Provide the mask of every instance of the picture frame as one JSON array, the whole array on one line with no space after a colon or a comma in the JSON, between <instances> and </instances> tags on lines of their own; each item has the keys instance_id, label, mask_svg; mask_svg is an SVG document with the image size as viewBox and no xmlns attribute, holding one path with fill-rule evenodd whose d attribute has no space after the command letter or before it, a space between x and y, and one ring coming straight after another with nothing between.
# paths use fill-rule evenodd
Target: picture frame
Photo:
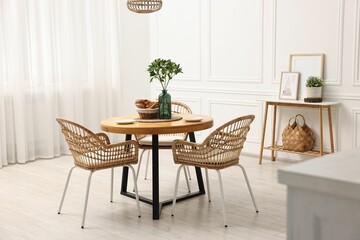
<instances>
[{"instance_id":1,"label":"picture frame","mask_svg":"<svg viewBox=\"0 0 360 240\"><path fill-rule=\"evenodd\" d=\"M299 80L300 73L298 72L282 72L281 75L280 86L279 95L279 99L288 100L297 100L298 96L298 92Z\"/></svg>"},{"instance_id":2,"label":"picture frame","mask_svg":"<svg viewBox=\"0 0 360 240\"><path fill-rule=\"evenodd\" d=\"M290 54L289 59L289 72L299 72L300 74L298 92L299 99L304 99L305 96L306 82L309 76L315 76L319 77L323 79L324 77L324 53L307 53L305 54Z\"/></svg>"}]
</instances>

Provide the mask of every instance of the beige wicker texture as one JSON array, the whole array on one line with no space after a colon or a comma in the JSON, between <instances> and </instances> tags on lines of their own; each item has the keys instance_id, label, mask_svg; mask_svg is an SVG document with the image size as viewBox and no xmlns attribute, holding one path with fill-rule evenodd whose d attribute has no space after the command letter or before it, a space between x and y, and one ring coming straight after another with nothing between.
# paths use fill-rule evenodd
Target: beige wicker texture
<instances>
[{"instance_id":1,"label":"beige wicker texture","mask_svg":"<svg viewBox=\"0 0 360 240\"><path fill-rule=\"evenodd\" d=\"M151 13L160 10L162 6L162 0L127 0L127 6L129 10L138 13Z\"/></svg>"},{"instance_id":2,"label":"beige wicker texture","mask_svg":"<svg viewBox=\"0 0 360 240\"><path fill-rule=\"evenodd\" d=\"M250 129L250 125L256 116L252 115L249 115L234 119L221 126L214 131L200 144L193 143L180 140L174 141L172 145L174 162L177 164L191 165L192 166L218 170L239 164L239 157L248 133Z\"/></svg>"},{"instance_id":3,"label":"beige wicker texture","mask_svg":"<svg viewBox=\"0 0 360 240\"><path fill-rule=\"evenodd\" d=\"M192 112L191 108L187 105L181 102L176 101L172 101L171 105L172 111L172 113L179 114L192 114ZM188 135L187 133L180 133L176 134L167 134L165 135L170 135L174 136L174 135L178 136L182 136L184 140L186 140Z\"/></svg>"},{"instance_id":4,"label":"beige wicker texture","mask_svg":"<svg viewBox=\"0 0 360 240\"><path fill-rule=\"evenodd\" d=\"M283 131L282 134L283 149L286 150L296 151L300 152L304 152L309 151L313 149L314 142L312 130L309 128L305 122L305 118L300 114L298 114L294 117L290 118L288 124ZM300 123L299 118L302 118L303 124ZM295 121L292 124L291 121Z\"/></svg>"},{"instance_id":5,"label":"beige wicker texture","mask_svg":"<svg viewBox=\"0 0 360 240\"><path fill-rule=\"evenodd\" d=\"M181 102L176 101L172 101L171 104L172 113L179 114L192 114L192 112L191 108L187 105ZM146 148L148 149L150 148L151 150L151 145L142 145L140 140L146 137L152 137L149 135L135 135L136 140L138 141L140 145L140 149ZM175 134L161 134L164 136L178 136L185 140L187 139L188 134L186 133L179 133ZM164 148L171 149L171 145L165 147L164 146L160 146L160 148Z\"/></svg>"},{"instance_id":6,"label":"beige wicker texture","mask_svg":"<svg viewBox=\"0 0 360 240\"><path fill-rule=\"evenodd\" d=\"M171 145L173 140L178 139L186 140L188 136L188 133L179 133L175 134L163 134L159 135L159 149L171 149L172 147ZM141 160L143 155L147 150L151 150L152 148L152 136L150 135L135 135L135 137L139 144L139 148L143 150L140 156L140 162L138 166L137 173L137 178L138 178L140 167ZM187 105L183 103L176 101L172 101L171 103L172 113L179 114L191 114L192 112L191 108ZM145 173L145 179L147 179L147 174L149 159L149 152L147 156L147 161ZM190 192L190 187L186 172L185 172L187 184L189 192ZM189 175L189 179L191 179L190 172L188 168L187 169ZM163 141L166 137L167 141L165 142ZM171 142L168 142L168 139L171 139Z\"/></svg>"},{"instance_id":7,"label":"beige wicker texture","mask_svg":"<svg viewBox=\"0 0 360 240\"><path fill-rule=\"evenodd\" d=\"M58 118L55 120L60 124L62 133L64 134L65 138L73 157L75 165L70 169L65 186L58 212L59 215L61 212L70 179L74 168L79 167L89 171L87 186L83 211L83 215L81 224L81 228L84 228L88 200L91 180L93 173L98 170L111 168L111 182L110 201L113 202L113 191L114 167L125 166L129 167L131 169L134 178L136 177L134 169L131 165L138 163L138 143L135 141L128 141L116 144L110 144L110 141L107 135L103 133L99 133L95 134L86 128L78 124L68 120ZM134 179L134 187L136 201L139 214L139 218L141 216L139 200L136 181Z\"/></svg>"},{"instance_id":8,"label":"beige wicker texture","mask_svg":"<svg viewBox=\"0 0 360 240\"><path fill-rule=\"evenodd\" d=\"M94 171L102 169L134 164L138 163L138 143L133 140L115 144L110 144L108 136L104 133L95 134L86 128L78 124L65 119L57 118L56 121L60 124L62 133L65 135L65 139L73 156L75 165L84 169Z\"/></svg>"},{"instance_id":9,"label":"beige wicker texture","mask_svg":"<svg viewBox=\"0 0 360 240\"><path fill-rule=\"evenodd\" d=\"M246 140L246 137L250 129L250 125L253 121L255 117L254 115L246 115L248 116L239 117L224 124L211 133L201 144L191 143L180 140L175 140L172 145L174 162L180 165L177 172L171 215L174 216L174 211L176 203L179 179L181 168L188 166L193 166L203 168L205 168L206 181L207 185L207 190L209 202L211 201L210 188L208 173L209 168L217 171L218 178L222 203L224 222L224 226L227 227L227 221L223 187L221 174L221 170L233 166L239 166L242 170L250 194L256 211L257 213L258 210L252 190L244 167L239 162L240 153Z\"/></svg>"}]
</instances>

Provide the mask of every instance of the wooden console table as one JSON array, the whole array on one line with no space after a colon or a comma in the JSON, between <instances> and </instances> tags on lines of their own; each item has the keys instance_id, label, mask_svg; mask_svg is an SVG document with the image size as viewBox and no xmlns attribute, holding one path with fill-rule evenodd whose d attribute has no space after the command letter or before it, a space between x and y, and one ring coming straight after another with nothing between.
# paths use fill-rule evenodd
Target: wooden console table
<instances>
[{"instance_id":1,"label":"wooden console table","mask_svg":"<svg viewBox=\"0 0 360 240\"><path fill-rule=\"evenodd\" d=\"M275 162L275 156L274 152L277 151L287 152L299 154L316 157L321 156L329 152L324 152L323 147L323 109L327 109L328 115L329 129L330 139L331 153L335 152L334 151L334 146L333 137L332 124L331 107L340 103L336 102L331 102L309 103L304 102L301 100L296 101L282 100L258 100L266 103L265 110L263 128L260 150L259 160L259 164L262 164L263 150L266 149L271 150L271 160ZM319 115L320 137L320 147L319 151L315 151L315 150L303 152L299 152L288 150L284 150L282 146L275 144L276 115L278 106L295 107L311 108L315 108L319 109ZM272 137L271 146L265 147L264 146L265 135L266 131L267 117L269 106L273 106L274 111L273 122Z\"/></svg>"}]
</instances>

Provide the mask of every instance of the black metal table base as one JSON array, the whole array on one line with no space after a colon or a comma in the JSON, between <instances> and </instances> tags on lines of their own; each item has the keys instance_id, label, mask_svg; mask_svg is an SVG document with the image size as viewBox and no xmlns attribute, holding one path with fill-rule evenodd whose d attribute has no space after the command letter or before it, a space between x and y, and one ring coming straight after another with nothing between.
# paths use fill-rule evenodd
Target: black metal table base
<instances>
[{"instance_id":1,"label":"black metal table base","mask_svg":"<svg viewBox=\"0 0 360 240\"><path fill-rule=\"evenodd\" d=\"M192 198L198 196L205 194L205 192L201 192L200 191L196 192L191 192L191 193L180 196L178 196L176 202L178 202ZM158 215L160 218L162 207L164 206L173 204L172 203L173 199L169 199L167 200L166 200L159 202L159 207L158 211L159 211ZM153 200L142 196L138 196L140 201L154 206L153 201ZM130 192L121 192L121 196L122 195L135 199L135 194ZM156 219L160 219L158 218L153 218Z\"/></svg>"},{"instance_id":2,"label":"black metal table base","mask_svg":"<svg viewBox=\"0 0 360 240\"><path fill-rule=\"evenodd\" d=\"M139 196L139 200L153 206L153 219L156 220L160 218L162 206L166 206L167 205L172 204L173 199L166 200L161 202L159 200L159 163L158 165L159 160L158 155L159 157L158 135L152 135L152 188L153 186L152 192L153 198L151 199L141 196ZM205 194L205 192L201 169L195 166L196 175L198 184L198 191L187 194L177 197L177 201L181 201L201 195ZM120 193L125 196L130 197L135 199L135 194L127 191L128 175L128 167L124 167L122 176L121 189ZM191 142L195 142L195 137L192 131L189 136ZM132 135L126 134L126 140L130 140Z\"/></svg>"}]
</instances>

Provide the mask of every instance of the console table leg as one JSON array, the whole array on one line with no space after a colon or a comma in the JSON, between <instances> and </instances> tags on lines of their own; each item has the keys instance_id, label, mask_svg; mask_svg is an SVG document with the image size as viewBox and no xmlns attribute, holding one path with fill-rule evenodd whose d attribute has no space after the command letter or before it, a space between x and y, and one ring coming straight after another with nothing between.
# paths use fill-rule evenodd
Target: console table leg
<instances>
[{"instance_id":1,"label":"console table leg","mask_svg":"<svg viewBox=\"0 0 360 240\"><path fill-rule=\"evenodd\" d=\"M321 105L320 107L319 105L319 116L320 132L320 155L323 155L323 126L322 111L323 110Z\"/></svg>"},{"instance_id":2,"label":"console table leg","mask_svg":"<svg viewBox=\"0 0 360 240\"><path fill-rule=\"evenodd\" d=\"M273 114L274 114L273 118L273 122L272 137L272 147L276 146L275 145L275 136L276 122L277 106L278 105L274 105L274 109ZM274 161L275 161L275 156L274 152L276 151L272 150L271 151L271 160Z\"/></svg>"},{"instance_id":3,"label":"console table leg","mask_svg":"<svg viewBox=\"0 0 360 240\"><path fill-rule=\"evenodd\" d=\"M328 110L328 119L329 129L330 141L331 149L331 153L334 153L334 145L333 138L332 123L332 119L331 108L329 105Z\"/></svg>"},{"instance_id":4,"label":"console table leg","mask_svg":"<svg viewBox=\"0 0 360 240\"><path fill-rule=\"evenodd\" d=\"M260 150L259 159L259 164L262 164L263 151L265 135L266 127L267 117L268 109L268 105L270 104L266 103L264 118L263 128L262 135Z\"/></svg>"}]
</instances>

